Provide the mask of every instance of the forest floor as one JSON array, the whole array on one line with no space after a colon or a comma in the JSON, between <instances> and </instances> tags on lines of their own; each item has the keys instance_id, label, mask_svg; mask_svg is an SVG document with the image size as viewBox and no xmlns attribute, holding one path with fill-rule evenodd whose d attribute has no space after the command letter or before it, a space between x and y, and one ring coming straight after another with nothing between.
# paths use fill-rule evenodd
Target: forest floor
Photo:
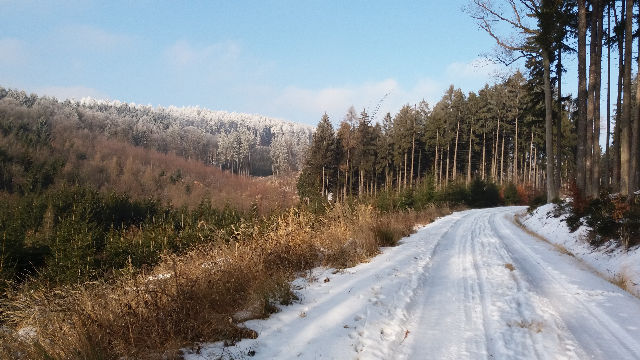
<instances>
[{"instance_id":1,"label":"forest floor","mask_svg":"<svg viewBox=\"0 0 640 360\"><path fill-rule=\"evenodd\" d=\"M550 243L517 225L513 217L526 211L524 207L502 207L458 212L435 221L402 240L398 246L385 249L369 262L343 270L318 268L293 283L300 300L265 320L249 320L244 325L257 331L259 338L243 340L235 344L212 343L185 351L187 359L405 359L640 359L640 300L609 281L586 262L574 256L564 248ZM542 222L522 220L536 232L550 227Z\"/></svg>"}]
</instances>

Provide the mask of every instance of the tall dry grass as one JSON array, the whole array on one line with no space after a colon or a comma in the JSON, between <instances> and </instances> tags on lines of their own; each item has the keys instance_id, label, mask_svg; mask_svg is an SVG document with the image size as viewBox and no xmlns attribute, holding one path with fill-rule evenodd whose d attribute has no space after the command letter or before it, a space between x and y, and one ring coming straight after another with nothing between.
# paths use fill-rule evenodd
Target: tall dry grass
<instances>
[{"instance_id":1,"label":"tall dry grass","mask_svg":"<svg viewBox=\"0 0 640 360\"><path fill-rule=\"evenodd\" d=\"M305 271L320 265L342 268L364 261L378 253L380 246L394 246L399 239L411 233L416 224L432 222L436 217L451 213L447 207L431 207L419 212L411 211L382 215L370 206L362 205L352 208L337 204L323 215L315 215L307 211L294 209L270 221L246 223L235 229L234 242L202 245L181 256L166 255L152 271L124 277L112 283L93 283L59 289L19 291L11 294L0 310L5 325L0 330L0 357L16 359L67 359L180 358L179 348L200 342L222 340L231 341L258 335L241 324L247 319L264 317L276 309L274 303L290 303L295 297L288 284L291 280Z\"/></svg>"}]
</instances>

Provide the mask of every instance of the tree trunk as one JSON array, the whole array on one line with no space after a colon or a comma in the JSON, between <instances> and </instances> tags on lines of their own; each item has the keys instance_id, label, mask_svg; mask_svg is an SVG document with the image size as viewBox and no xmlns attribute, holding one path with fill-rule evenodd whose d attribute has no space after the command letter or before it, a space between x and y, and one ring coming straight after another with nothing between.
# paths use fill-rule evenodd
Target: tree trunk
<instances>
[{"instance_id":1,"label":"tree trunk","mask_svg":"<svg viewBox=\"0 0 640 360\"><path fill-rule=\"evenodd\" d=\"M502 144L501 148L500 167L500 175L499 173L500 184L504 183L503 182L504 172L504 158L505 138L505 131L503 128Z\"/></svg>"},{"instance_id":2,"label":"tree trunk","mask_svg":"<svg viewBox=\"0 0 640 360\"><path fill-rule=\"evenodd\" d=\"M599 0L592 0L592 9L590 29L590 42L588 80L587 113L585 168L585 195L588 197L593 197L592 187L592 181L593 177L592 172L593 154L595 150L593 146L593 136L594 132L593 128L595 116L595 107L596 101L595 96L596 74L596 64L599 59L597 57L597 15L596 17Z\"/></svg>"},{"instance_id":3,"label":"tree trunk","mask_svg":"<svg viewBox=\"0 0 640 360\"><path fill-rule=\"evenodd\" d=\"M411 170L409 182L410 183L410 187L413 187L414 175L414 169L415 141L415 127L412 132L412 141L411 160ZM415 120L415 115L414 118Z\"/></svg>"},{"instance_id":4,"label":"tree trunk","mask_svg":"<svg viewBox=\"0 0 640 360\"><path fill-rule=\"evenodd\" d=\"M403 184L403 188L406 188L407 184L407 158L408 154L406 150L404 153L404 175Z\"/></svg>"},{"instance_id":5,"label":"tree trunk","mask_svg":"<svg viewBox=\"0 0 640 360\"><path fill-rule=\"evenodd\" d=\"M623 36L618 36L618 75L616 113L616 119L614 127L612 165L612 186L616 191L620 191L620 127L622 116L622 95L624 72L624 41ZM621 16L618 22L616 7L614 7L614 18L616 19L616 23L623 23L625 16L625 3L622 2Z\"/></svg>"},{"instance_id":6,"label":"tree trunk","mask_svg":"<svg viewBox=\"0 0 640 360\"><path fill-rule=\"evenodd\" d=\"M439 176L438 167L438 158L439 138L439 132L437 129L436 134L436 147L435 152L434 171L434 176L436 180L435 182L436 184L436 189L438 189L440 180Z\"/></svg>"},{"instance_id":7,"label":"tree trunk","mask_svg":"<svg viewBox=\"0 0 640 360\"><path fill-rule=\"evenodd\" d=\"M630 134L631 112L631 65L632 53L631 55L632 34L633 0L626 0L625 42L624 57L623 100L623 113L620 126L620 142L621 152L620 156L621 160L620 167L620 194L627 195L630 191L630 142L631 138Z\"/></svg>"},{"instance_id":8,"label":"tree trunk","mask_svg":"<svg viewBox=\"0 0 640 360\"><path fill-rule=\"evenodd\" d=\"M538 176L538 171L537 152L537 147L534 147L534 157L533 161L534 169L534 185L535 189L539 189Z\"/></svg>"},{"instance_id":9,"label":"tree trunk","mask_svg":"<svg viewBox=\"0 0 640 360\"><path fill-rule=\"evenodd\" d=\"M593 147L592 180L592 196L595 198L599 197L600 187L600 163L601 155L599 139L600 141L600 119L601 115L600 102L601 97L602 49L603 27L603 1L598 1L597 11L595 17L597 18L596 55L597 59L596 66L595 91L594 124Z\"/></svg>"},{"instance_id":10,"label":"tree trunk","mask_svg":"<svg viewBox=\"0 0 640 360\"><path fill-rule=\"evenodd\" d=\"M516 115L515 122L515 138L514 146L513 177L513 182L518 185L518 118Z\"/></svg>"},{"instance_id":11,"label":"tree trunk","mask_svg":"<svg viewBox=\"0 0 640 360\"><path fill-rule=\"evenodd\" d=\"M550 202L557 197L557 192L555 188L554 177L553 145L552 120L552 99L550 77L550 62L548 50L543 50L542 53L543 57L544 77L545 109L545 139L546 147L545 147L547 159L546 164L546 172L547 178L546 182L547 194L547 202Z\"/></svg>"},{"instance_id":12,"label":"tree trunk","mask_svg":"<svg viewBox=\"0 0 640 360\"><path fill-rule=\"evenodd\" d=\"M458 141L459 135L460 123L459 116L458 118L457 124L456 137L454 151L453 165L452 176L454 182L456 181L457 169L457 157Z\"/></svg>"},{"instance_id":13,"label":"tree trunk","mask_svg":"<svg viewBox=\"0 0 640 360\"><path fill-rule=\"evenodd\" d=\"M499 140L500 118L498 118L495 141L494 160L494 162L492 172L492 176L495 182L498 182L498 156Z\"/></svg>"},{"instance_id":14,"label":"tree trunk","mask_svg":"<svg viewBox=\"0 0 640 360\"><path fill-rule=\"evenodd\" d=\"M606 129L605 152L605 159L603 173L604 171L605 178L604 185L608 187L610 184L610 165L611 161L609 149L610 145L610 115L611 99L610 95L611 85L611 46L610 41L607 44L607 92L606 115ZM608 35L609 39L611 35L610 28L611 6L607 6L607 15L608 25L607 29Z\"/></svg>"},{"instance_id":15,"label":"tree trunk","mask_svg":"<svg viewBox=\"0 0 640 360\"><path fill-rule=\"evenodd\" d=\"M481 174L482 180L485 180L485 159L486 141L486 128L484 132L483 130L483 138L482 157Z\"/></svg>"},{"instance_id":16,"label":"tree trunk","mask_svg":"<svg viewBox=\"0 0 640 360\"><path fill-rule=\"evenodd\" d=\"M471 181L471 169L472 149L472 142L473 130L471 125L470 124L469 147L468 159L467 172L467 182L466 180L467 186Z\"/></svg>"},{"instance_id":17,"label":"tree trunk","mask_svg":"<svg viewBox=\"0 0 640 360\"><path fill-rule=\"evenodd\" d=\"M533 162L534 158L533 157L533 140L534 138L533 129L531 129L531 138L529 156L529 168L528 181L530 185L532 181L532 176Z\"/></svg>"},{"instance_id":18,"label":"tree trunk","mask_svg":"<svg viewBox=\"0 0 640 360\"><path fill-rule=\"evenodd\" d=\"M345 177L344 188L343 199L345 199L347 198L347 194L348 176L349 163L349 159L347 156L347 165L345 171Z\"/></svg>"},{"instance_id":19,"label":"tree trunk","mask_svg":"<svg viewBox=\"0 0 640 360\"><path fill-rule=\"evenodd\" d=\"M418 164L417 181L418 179L417 183L420 184L421 174L421 159L422 151L420 148L419 155Z\"/></svg>"},{"instance_id":20,"label":"tree trunk","mask_svg":"<svg viewBox=\"0 0 640 360\"><path fill-rule=\"evenodd\" d=\"M445 184L448 185L449 183L449 168L450 150L450 141L447 145L447 157L446 161L445 178Z\"/></svg>"},{"instance_id":21,"label":"tree trunk","mask_svg":"<svg viewBox=\"0 0 640 360\"><path fill-rule=\"evenodd\" d=\"M325 168L323 165L322 170L322 197L326 196L325 195Z\"/></svg>"},{"instance_id":22,"label":"tree trunk","mask_svg":"<svg viewBox=\"0 0 640 360\"><path fill-rule=\"evenodd\" d=\"M637 76L636 81L636 107L633 118L633 123L631 127L631 140L630 173L630 193L635 192L638 188L638 169L639 147L640 113L640 76ZM640 49L640 37L638 37L638 49ZM637 63L640 67L640 56L638 56ZM639 25L640 30L640 12L638 15Z\"/></svg>"},{"instance_id":23,"label":"tree trunk","mask_svg":"<svg viewBox=\"0 0 640 360\"><path fill-rule=\"evenodd\" d=\"M443 162L443 158L442 153L440 157L439 175L439 187L442 188L442 172ZM441 152L443 151L442 149Z\"/></svg>"},{"instance_id":24,"label":"tree trunk","mask_svg":"<svg viewBox=\"0 0 640 360\"><path fill-rule=\"evenodd\" d=\"M562 186L561 181L562 150L561 152L562 144L562 126L563 112L562 89L562 45L558 49L557 68L556 73L557 71L558 107L558 117L556 123L556 173L555 179L556 189L560 190Z\"/></svg>"},{"instance_id":25,"label":"tree trunk","mask_svg":"<svg viewBox=\"0 0 640 360\"><path fill-rule=\"evenodd\" d=\"M586 64L586 13L585 0L578 0L578 93L578 101L577 138L576 161L576 184L579 191L584 195L586 188L586 161L585 163L586 154L587 112Z\"/></svg>"}]
</instances>

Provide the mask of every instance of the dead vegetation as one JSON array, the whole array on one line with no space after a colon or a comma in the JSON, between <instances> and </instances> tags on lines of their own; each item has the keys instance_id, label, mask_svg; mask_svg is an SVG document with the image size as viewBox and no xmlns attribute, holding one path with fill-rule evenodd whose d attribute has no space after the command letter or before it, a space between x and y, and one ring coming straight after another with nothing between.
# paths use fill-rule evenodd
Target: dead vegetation
<instances>
[{"instance_id":1,"label":"dead vegetation","mask_svg":"<svg viewBox=\"0 0 640 360\"><path fill-rule=\"evenodd\" d=\"M246 328L240 323L248 319L264 317L277 310L276 303L287 304L296 300L289 281L303 272L321 264L341 268L352 266L377 254L380 246L396 245L398 240L412 232L416 223L424 224L450 212L447 207L430 207L419 212L413 211L383 214L366 205L353 207L337 205L322 215L315 215L307 211L295 209L264 223L245 223L236 230L235 241L200 246L181 256L165 255L159 264L149 272L130 275L111 283L91 283L52 290L25 290L12 293L0 309L4 325L0 330L0 358L23 359L73 359L180 358L180 348L202 342L221 340L232 342L242 338L258 336L255 331Z\"/></svg>"},{"instance_id":2,"label":"dead vegetation","mask_svg":"<svg viewBox=\"0 0 640 360\"><path fill-rule=\"evenodd\" d=\"M506 263L505 265L504 263L504 267L510 271L512 272L516 270L515 269L514 265L510 263Z\"/></svg>"},{"instance_id":3,"label":"dead vegetation","mask_svg":"<svg viewBox=\"0 0 640 360\"><path fill-rule=\"evenodd\" d=\"M542 322L533 320L519 320L521 321L516 321L506 324L510 327L518 327L523 329L527 329L533 332L538 333L542 332L544 327L544 325Z\"/></svg>"}]
</instances>

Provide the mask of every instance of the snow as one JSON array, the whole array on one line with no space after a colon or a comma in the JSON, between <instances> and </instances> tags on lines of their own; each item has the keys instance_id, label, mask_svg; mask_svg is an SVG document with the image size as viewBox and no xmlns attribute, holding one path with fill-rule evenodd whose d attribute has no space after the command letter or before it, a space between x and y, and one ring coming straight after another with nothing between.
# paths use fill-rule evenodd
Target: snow
<instances>
[{"instance_id":1,"label":"snow","mask_svg":"<svg viewBox=\"0 0 640 360\"><path fill-rule=\"evenodd\" d=\"M264 320L249 320L244 325L257 331L258 339L246 339L226 348L223 343L203 344L198 350L186 354L186 359L236 359L240 358L273 359L535 359L640 359L640 339L637 335L640 312L640 300L603 279L575 258L558 251L556 247L529 234L513 222L514 215L524 211L523 206L458 212L438 220L401 241L399 246L388 248L369 262L344 270L317 268L308 276L294 281L294 287L301 300Z\"/></svg>"},{"instance_id":2,"label":"snow","mask_svg":"<svg viewBox=\"0 0 640 360\"><path fill-rule=\"evenodd\" d=\"M640 247L636 247L626 251L616 246L614 242L610 242L601 248L595 249L585 240L590 229L583 225L574 233L570 232L564 220L567 215L563 215L557 218L553 216L554 204L548 204L538 208L530 214L521 217L522 224L532 231L542 236L554 244L562 246L573 255L583 261L602 275L613 281L623 282L628 291L640 297Z\"/></svg>"}]
</instances>

